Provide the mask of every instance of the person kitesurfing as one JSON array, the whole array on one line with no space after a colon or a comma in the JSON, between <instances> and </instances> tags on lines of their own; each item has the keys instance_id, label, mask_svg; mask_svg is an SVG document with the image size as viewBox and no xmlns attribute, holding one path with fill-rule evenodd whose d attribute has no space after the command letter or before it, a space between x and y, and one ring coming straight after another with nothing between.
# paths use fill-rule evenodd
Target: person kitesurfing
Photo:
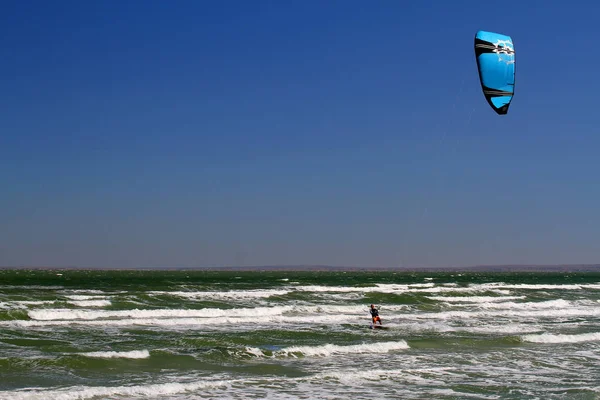
<instances>
[{"instance_id":1,"label":"person kitesurfing","mask_svg":"<svg viewBox=\"0 0 600 400\"><path fill-rule=\"evenodd\" d=\"M370 312L372 317L372 322L373 326L375 325L378 320L380 326L381 325L382 325L381 319L379 315L379 311L378 308L376 308L374 304L371 304L370 308Z\"/></svg>"}]
</instances>

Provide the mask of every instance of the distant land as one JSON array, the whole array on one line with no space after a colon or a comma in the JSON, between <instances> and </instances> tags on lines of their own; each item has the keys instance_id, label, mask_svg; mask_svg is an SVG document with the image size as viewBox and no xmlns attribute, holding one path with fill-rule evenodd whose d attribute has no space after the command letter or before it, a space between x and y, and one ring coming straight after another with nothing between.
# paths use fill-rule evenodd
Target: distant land
<instances>
[{"instance_id":1,"label":"distant land","mask_svg":"<svg viewBox=\"0 0 600 400\"><path fill-rule=\"evenodd\" d=\"M289 265L279 266L275 265L259 266L234 266L212 267L131 267L127 268L109 267L43 266L0 266L0 270L12 269L29 270L137 270L183 270L188 271L192 270L203 271L324 271L372 272L379 271L410 272L564 272L600 272L600 264L564 264L560 265L485 265L450 267L370 267L348 266L306 265Z\"/></svg>"}]
</instances>

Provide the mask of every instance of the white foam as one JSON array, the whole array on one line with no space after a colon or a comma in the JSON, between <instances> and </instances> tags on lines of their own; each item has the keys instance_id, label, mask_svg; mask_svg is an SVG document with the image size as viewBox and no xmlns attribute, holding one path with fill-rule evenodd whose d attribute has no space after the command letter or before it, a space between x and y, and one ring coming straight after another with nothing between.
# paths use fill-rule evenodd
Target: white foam
<instances>
[{"instance_id":1,"label":"white foam","mask_svg":"<svg viewBox=\"0 0 600 400\"><path fill-rule=\"evenodd\" d=\"M508 289L527 290L573 290L590 289L594 289L598 287L598 285L590 284L525 284L508 284L500 282L492 283L473 285L475 286L479 286L482 288Z\"/></svg>"},{"instance_id":2,"label":"white foam","mask_svg":"<svg viewBox=\"0 0 600 400\"><path fill-rule=\"evenodd\" d=\"M409 347L405 340L393 342L387 342L367 343L351 345L341 345L329 344L318 346L292 346L278 350L273 353L272 357L295 357L299 354L306 356L317 356L324 357L345 354L360 354L387 353L393 351L409 349ZM249 353L257 356L266 357L265 353L259 348L249 347L245 349Z\"/></svg>"},{"instance_id":3,"label":"white foam","mask_svg":"<svg viewBox=\"0 0 600 400\"><path fill-rule=\"evenodd\" d=\"M450 311L446 311L417 314L405 314L401 317L408 319L436 319L441 320L454 319L458 319L466 320L478 318L491 318L504 317L513 320L520 320L524 318L554 318L577 317L596 317L600 316L600 308L573 303L565 307L556 306L556 304L563 304L563 300L556 300L555 306L551 302L529 303L520 303L523 305L517 305L517 303L498 303L478 304L480 310Z\"/></svg>"},{"instance_id":4,"label":"white foam","mask_svg":"<svg viewBox=\"0 0 600 400\"><path fill-rule=\"evenodd\" d=\"M106 292L102 291L104 290L90 289L73 289L75 290L70 290L70 292L75 293L80 293L95 294L106 295Z\"/></svg>"},{"instance_id":5,"label":"white foam","mask_svg":"<svg viewBox=\"0 0 600 400\"><path fill-rule=\"evenodd\" d=\"M502 294L508 294L508 291L501 291L495 288L463 287L457 287L453 285L449 285L435 286L435 283L421 283L419 284L376 284L375 286L363 287L329 286L312 285L304 286L297 286L292 288L293 290L316 293L384 293L391 294L414 293L444 293L448 292L459 293L470 293L480 291L493 291Z\"/></svg>"},{"instance_id":6,"label":"white foam","mask_svg":"<svg viewBox=\"0 0 600 400\"><path fill-rule=\"evenodd\" d=\"M527 296L501 296L497 297L491 296L428 296L429 299L439 301L453 303L459 303L463 302L468 303L479 303L498 302L502 302L510 300L516 300L525 299Z\"/></svg>"},{"instance_id":7,"label":"white foam","mask_svg":"<svg viewBox=\"0 0 600 400\"><path fill-rule=\"evenodd\" d=\"M576 307L576 304L562 299L558 299L554 300L545 301L537 302L523 302L519 303L511 302L487 302L479 303L478 306L482 308L499 309L537 310L554 309L559 309L572 308Z\"/></svg>"},{"instance_id":8,"label":"white foam","mask_svg":"<svg viewBox=\"0 0 600 400\"><path fill-rule=\"evenodd\" d=\"M62 309L32 310L28 312L29 317L34 320L42 321L63 320L91 320L117 318L140 319L151 318L155 319L160 318L171 318L175 317L182 318L250 317L281 315L284 311L290 308L290 306L284 306L282 307L270 307L223 309L216 308L190 309L142 309L120 310L84 310Z\"/></svg>"},{"instance_id":9,"label":"white foam","mask_svg":"<svg viewBox=\"0 0 600 400\"><path fill-rule=\"evenodd\" d=\"M465 332L476 333L498 335L514 335L518 334L538 332L541 328L539 326L526 324L508 323L507 324L497 325L480 325L465 327L458 327L453 329L456 331L463 331Z\"/></svg>"},{"instance_id":10,"label":"white foam","mask_svg":"<svg viewBox=\"0 0 600 400\"><path fill-rule=\"evenodd\" d=\"M78 300L76 301L68 301L67 303L80 307L104 307L109 306L111 305L111 301L107 300Z\"/></svg>"},{"instance_id":11,"label":"white foam","mask_svg":"<svg viewBox=\"0 0 600 400\"><path fill-rule=\"evenodd\" d=\"M342 371L329 371L318 374L314 377L316 381L321 381L329 379L334 379L347 386L361 386L362 382L376 380L376 381L387 380L391 380L417 385L420 389L420 393L423 394L422 390L431 385L446 385L443 376L454 375L452 372L453 368L447 367L426 367L415 369L408 368L406 369L379 369L357 370L350 369Z\"/></svg>"},{"instance_id":12,"label":"white foam","mask_svg":"<svg viewBox=\"0 0 600 400\"><path fill-rule=\"evenodd\" d=\"M409 284L408 287L411 288L430 288L435 286L435 283L430 282L428 283L421 283Z\"/></svg>"},{"instance_id":13,"label":"white foam","mask_svg":"<svg viewBox=\"0 0 600 400\"><path fill-rule=\"evenodd\" d=\"M295 291L317 293L331 293L335 294L346 293L362 294L375 292L380 293L444 293L461 293L492 292L504 295L509 295L511 290L568 290L599 289L600 285L595 284L579 285L520 284L508 284L500 282L483 284L472 284L461 288L455 283L448 283L437 285L431 281L426 283L404 284L376 284L366 287L331 286L315 285L302 285L298 286L290 285L283 289L253 290L211 291L151 291L147 293L154 296L159 295L173 296L196 300L218 299L233 300L242 300L268 298L272 296L282 296ZM88 293L105 293L100 291L84 291Z\"/></svg>"},{"instance_id":14,"label":"white foam","mask_svg":"<svg viewBox=\"0 0 600 400\"><path fill-rule=\"evenodd\" d=\"M266 325L279 324L282 328L287 324L297 324L320 323L340 325L347 323L362 323L369 317L367 305L331 305L300 304L268 307L243 307L228 309L211 308L191 309L141 309L119 310L53 308L28 310L29 321L20 320L0 321L0 325L23 326L43 326L60 325L69 321L98 326L148 325L154 323L162 327L187 325L202 326L229 324L237 325L249 324L259 328ZM593 317L600 316L600 309L595 301L568 301L561 299L537 302L497 301L496 297L481 296L472 298L473 302L462 303L458 302L459 297L450 297L452 306L462 308L435 312L421 312L417 309L406 305L391 305L382 307L384 320L390 322L399 322L405 326L411 321L435 321L442 324L449 320L469 321L481 318L507 318L509 323L534 318L550 318ZM108 303L95 303L92 305L103 306Z\"/></svg>"},{"instance_id":15,"label":"white foam","mask_svg":"<svg viewBox=\"0 0 600 400\"><path fill-rule=\"evenodd\" d=\"M404 350L409 348L407 342L403 340L395 342L386 342L368 343L343 346L331 344L328 344L320 346L294 346L286 348L275 353L280 354L292 355L294 353L300 353L306 356L330 356L336 354L352 354L367 353L371 354L376 353L386 353L397 350Z\"/></svg>"},{"instance_id":16,"label":"white foam","mask_svg":"<svg viewBox=\"0 0 600 400\"><path fill-rule=\"evenodd\" d=\"M273 296L282 296L290 292L287 290L278 290L273 289L269 290L246 290L224 291L152 291L148 292L149 295L158 296L156 295L180 297L193 300L196 299L206 300L215 299L238 300L267 298Z\"/></svg>"},{"instance_id":17,"label":"white foam","mask_svg":"<svg viewBox=\"0 0 600 400\"><path fill-rule=\"evenodd\" d=\"M521 337L524 341L536 343L576 343L583 342L600 341L600 332L590 332L592 333L574 334L553 334L549 333L525 335Z\"/></svg>"},{"instance_id":18,"label":"white foam","mask_svg":"<svg viewBox=\"0 0 600 400\"><path fill-rule=\"evenodd\" d=\"M211 389L230 386L231 381L224 381L204 380L204 381L188 383L175 383L177 382L159 384L130 386L104 387L82 386L75 386L52 390L41 388L27 389L15 391L0 391L0 399L13 400L80 400L96 398L117 398L138 396L142 398L163 398L183 393L192 393L201 390Z\"/></svg>"},{"instance_id":19,"label":"white foam","mask_svg":"<svg viewBox=\"0 0 600 400\"><path fill-rule=\"evenodd\" d=\"M57 301L49 300L44 300L42 301L18 301L4 302L0 302L0 309L8 309L6 310L15 309L26 309L30 306L35 306L53 304Z\"/></svg>"},{"instance_id":20,"label":"white foam","mask_svg":"<svg viewBox=\"0 0 600 400\"><path fill-rule=\"evenodd\" d=\"M99 358L119 358L138 359L142 359L149 358L150 354L148 350L135 350L131 351L125 351L123 352L113 351L78 353L77 354L88 357Z\"/></svg>"},{"instance_id":21,"label":"white foam","mask_svg":"<svg viewBox=\"0 0 600 400\"><path fill-rule=\"evenodd\" d=\"M228 318L253 317L258 322L262 320L268 321L271 316L304 316L311 317L324 316L328 319L335 315L337 321L338 317L361 316L368 315L368 307L359 305L346 306L328 305L288 305L283 306L223 309L217 308L187 309L141 309L119 310L93 310L61 309L41 309L28 311L29 317L33 320L43 321L62 320L88 320L122 318L134 319L155 318ZM402 305L392 305L384 307L385 312L403 311L406 307Z\"/></svg>"},{"instance_id":22,"label":"white foam","mask_svg":"<svg viewBox=\"0 0 600 400\"><path fill-rule=\"evenodd\" d=\"M20 320L0 321L0 326L25 327L74 326L72 325L103 327L136 326L175 327L191 327L195 326L220 329L224 326L238 329L246 327L250 329L257 329L263 327L277 325L280 329L293 328L294 324L324 324L331 325L332 317L328 315L288 316L251 316L231 318L225 315L217 318L196 318L190 317L168 318L139 318L107 319L85 319L81 320L75 319L53 320ZM335 320L335 324L354 323L358 322L358 317L339 316Z\"/></svg>"},{"instance_id":23,"label":"white foam","mask_svg":"<svg viewBox=\"0 0 600 400\"><path fill-rule=\"evenodd\" d=\"M67 299L79 301L88 300L95 300L106 299L107 296L93 295L67 295L65 296Z\"/></svg>"}]
</instances>

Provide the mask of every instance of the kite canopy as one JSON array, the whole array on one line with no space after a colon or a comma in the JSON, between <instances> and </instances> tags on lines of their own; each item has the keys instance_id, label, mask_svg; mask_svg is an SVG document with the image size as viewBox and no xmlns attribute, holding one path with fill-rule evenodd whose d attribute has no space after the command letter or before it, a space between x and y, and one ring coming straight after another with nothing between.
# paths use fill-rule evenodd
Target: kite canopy
<instances>
[{"instance_id":1,"label":"kite canopy","mask_svg":"<svg viewBox=\"0 0 600 400\"><path fill-rule=\"evenodd\" d=\"M507 114L509 106L514 94L515 74L515 52L513 43L511 37L502 34L484 31L479 31L476 33L474 46L480 80L484 96L490 105L499 115L503 115Z\"/></svg>"}]
</instances>

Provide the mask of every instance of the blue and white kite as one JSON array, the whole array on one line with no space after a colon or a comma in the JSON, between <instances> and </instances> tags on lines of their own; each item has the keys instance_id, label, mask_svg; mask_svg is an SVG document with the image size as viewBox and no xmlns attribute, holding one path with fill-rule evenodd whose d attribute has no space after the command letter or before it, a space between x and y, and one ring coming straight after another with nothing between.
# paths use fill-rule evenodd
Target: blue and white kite
<instances>
[{"instance_id":1,"label":"blue and white kite","mask_svg":"<svg viewBox=\"0 0 600 400\"><path fill-rule=\"evenodd\" d=\"M477 31L475 38L475 52L480 80L484 96L490 105L499 115L506 115L514 94L515 76L515 52L513 43L511 37L502 34L484 31Z\"/></svg>"}]
</instances>

